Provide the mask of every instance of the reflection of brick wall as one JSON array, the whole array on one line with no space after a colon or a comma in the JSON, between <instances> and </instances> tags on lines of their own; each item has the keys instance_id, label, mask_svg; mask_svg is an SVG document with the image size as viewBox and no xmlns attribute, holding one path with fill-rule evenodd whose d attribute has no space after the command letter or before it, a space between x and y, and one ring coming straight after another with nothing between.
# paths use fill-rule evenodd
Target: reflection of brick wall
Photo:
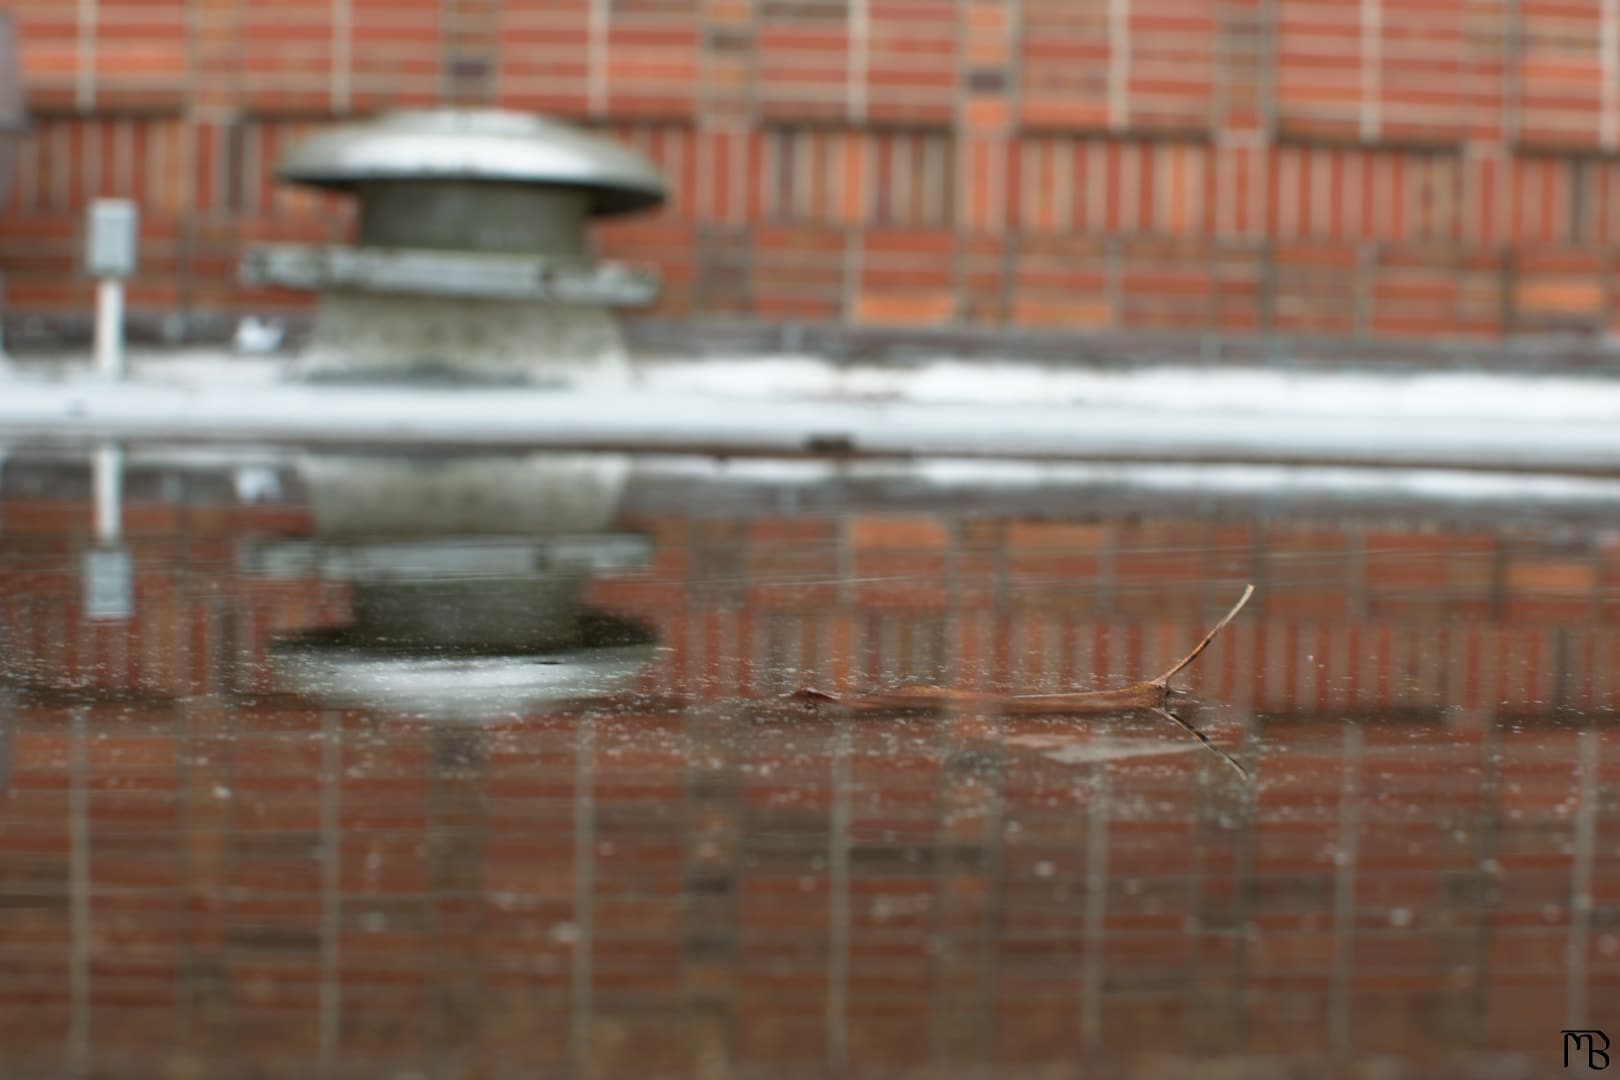
<instances>
[{"instance_id":1,"label":"reflection of brick wall","mask_svg":"<svg viewBox=\"0 0 1620 1080\"><path fill-rule=\"evenodd\" d=\"M1051 727L981 721L778 725L700 707L587 718L566 712L453 733L399 717L315 711L297 704L201 699L165 708L94 708L76 729L70 708L16 709L13 779L0 798L0 1027L13 1065L61 1061L84 1029L94 1060L127 1075L181 1047L213 1064L247 1057L307 1076L310 1062L394 1062L450 1051L505 1068L562 1067L588 1048L609 1071L684 1070L706 1057L730 1054L739 1065L848 1060L858 1065L1042 1061L1101 1045L1106 1053L1322 1053L1339 1015L1358 1053L1430 1056L1453 1046L1540 1054L1567 1014L1573 947L1592 1003L1620 991L1620 953L1607 927L1620 899L1614 810L1572 792L1615 782L1620 740L1563 730L1460 732L1431 724L1367 725L1359 750L1336 719L1267 730L1269 769L1252 805L1236 795L1193 753L1113 766L1105 800L1095 767L1060 765L1018 745L1019 736ZM1590 868L1591 921L1571 904L1581 867ZM85 904L90 950L76 966L75 905ZM1152 737L1153 730L1116 724L1113 735Z\"/></svg>"},{"instance_id":2,"label":"reflection of brick wall","mask_svg":"<svg viewBox=\"0 0 1620 1080\"><path fill-rule=\"evenodd\" d=\"M145 271L131 297L136 312L261 310L305 301L238 289L229 271L245 241L341 237L350 215L331 203L271 191L268 172L280 148L313 121L394 106L460 102L542 110L597 124L644 147L671 176L675 197L663 213L606 230L609 251L660 263L670 283L661 310L904 325L972 324L1392 336L1606 329L1619 324L1610 249L1620 237L1619 57L1601 54L1620 14L1595 2L1534 9L1499 0L1444 0L1431 4L1136 0L974 0L970 3L748 2L294 0L280 4L23 0L16 7L25 77L39 129L23 146L19 184L0 226L0 252L17 312L85 311L90 294L74 272L74 240L83 201L96 194L132 195L145 205Z\"/></svg>"},{"instance_id":3,"label":"reflection of brick wall","mask_svg":"<svg viewBox=\"0 0 1620 1080\"><path fill-rule=\"evenodd\" d=\"M0 636L14 680L49 690L83 689L123 695L169 699L194 694L267 689L263 665L266 647L276 635L341 623L348 614L346 591L334 583L273 581L244 577L238 564L237 543L242 537L307 532L312 521L307 509L280 505L130 504L123 509L123 536L133 564L134 616L128 621L94 621L84 617L82 555L94 542L90 507L84 502L9 498L0 501Z\"/></svg>"},{"instance_id":4,"label":"reflection of brick wall","mask_svg":"<svg viewBox=\"0 0 1620 1080\"><path fill-rule=\"evenodd\" d=\"M1438 634L1482 634L1481 665L1502 669L1508 710L1545 717L1561 686L1581 705L1613 692L1595 648L1613 649L1615 551L1536 545L1504 534L1144 521L1133 525L868 516L840 520L656 521L653 572L597 583L596 600L653 616L670 647L652 681L690 700L593 715L571 710L460 729L262 695L260 619L339 618L342 598L241 577L230 558L240 538L309 530L307 514L288 507L128 506L125 522L138 558L163 559L140 602L173 616L130 624L128 655L186 654L197 627L240 648L232 663L144 685L124 704L56 705L44 667L64 659L31 627L59 606L72 637L73 554L90 532L85 505L9 497L0 506L4 673L36 697L8 710L12 770L0 802L0 1037L16 1067L74 1060L76 1032L103 1072L137 1076L181 1048L214 1069L247 1056L294 1076L443 1055L492 1072L561 1069L592 1053L606 1074L698 1071L707 1061L896 1064L1040 1061L1081 1052L1324 1053L1337 1022L1359 1053L1428 1056L1458 1045L1552 1058L1575 985L1596 1005L1620 993L1616 808L1596 795L1620 782L1620 737L1543 723L1383 719L1348 734L1342 715L1382 705L1464 703L1476 671L1436 677ZM1244 800L1208 755L1180 752L1097 769L1047 757L1054 724L973 716L834 724L805 717L764 720L726 699L787 684L786 664L821 682L909 671L1020 685L1150 669L1184 645L1246 578L1263 583L1259 605L1197 669L1191 684L1233 705L1215 731L1229 745L1252 722L1265 738L1256 793ZM1068 733L1073 746L1164 735L1154 722L1118 721ZM63 660L62 681L117 692L120 678ZM1310 655L1330 657L1302 690Z\"/></svg>"},{"instance_id":5,"label":"reflection of brick wall","mask_svg":"<svg viewBox=\"0 0 1620 1080\"><path fill-rule=\"evenodd\" d=\"M667 649L648 685L686 695L769 694L811 682L833 688L914 677L999 689L1058 689L1154 675L1183 654L1250 581L1260 588L1248 611L1183 678L1187 688L1264 712L1442 708L1527 713L1612 704L1620 692L1620 608L1611 597L1620 582L1620 547L1599 537L1571 545L1506 532L1148 520L1132 524L1007 521L922 515L708 521L665 518L635 524L655 535L655 561L648 571L593 581L591 602L652 621ZM48 672L61 684L161 695L268 688L260 661L273 635L337 623L346 615L347 593L335 584L244 578L236 564L236 543L245 536L308 531L308 511L290 506L133 504L125 509L125 531L136 565L136 617L126 625L81 620L79 553L92 535L84 503L12 498L3 501L0 626L17 670Z\"/></svg>"},{"instance_id":6,"label":"reflection of brick wall","mask_svg":"<svg viewBox=\"0 0 1620 1080\"><path fill-rule=\"evenodd\" d=\"M659 562L647 575L597 582L596 599L654 620L672 653L658 675L659 686L684 693L769 692L813 682L833 688L901 677L940 679L959 685L1051 690L1158 673L1184 653L1239 594L1245 581L1260 586L1255 602L1184 679L1189 688L1262 711L1437 709L1450 704L1476 710L1532 713L1612 704L1620 687L1610 673L1620 661L1620 611L1608 597L1620 579L1620 548L1597 539L1578 548L1488 531L1428 531L1352 525L1329 527L1153 520L1130 525L995 521L921 516L790 522L657 522Z\"/></svg>"}]
</instances>

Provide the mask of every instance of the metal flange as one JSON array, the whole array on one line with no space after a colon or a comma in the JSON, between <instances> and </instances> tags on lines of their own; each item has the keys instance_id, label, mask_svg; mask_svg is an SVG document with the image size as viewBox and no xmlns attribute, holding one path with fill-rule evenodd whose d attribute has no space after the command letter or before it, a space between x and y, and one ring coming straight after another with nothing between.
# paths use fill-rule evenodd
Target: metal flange
<instances>
[{"instance_id":1,"label":"metal flange","mask_svg":"<svg viewBox=\"0 0 1620 1080\"><path fill-rule=\"evenodd\" d=\"M473 299L546 301L557 303L626 307L648 305L657 299L661 285L655 273L612 262L597 263L571 258L398 249L264 245L251 248L241 264L241 280L250 286L275 286L317 291L336 289Z\"/></svg>"}]
</instances>

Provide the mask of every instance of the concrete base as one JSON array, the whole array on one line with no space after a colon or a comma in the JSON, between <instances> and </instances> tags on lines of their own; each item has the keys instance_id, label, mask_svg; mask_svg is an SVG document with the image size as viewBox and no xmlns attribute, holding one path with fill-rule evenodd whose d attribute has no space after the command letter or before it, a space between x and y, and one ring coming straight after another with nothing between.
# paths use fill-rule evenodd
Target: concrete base
<instances>
[{"instance_id":1,"label":"concrete base","mask_svg":"<svg viewBox=\"0 0 1620 1080\"><path fill-rule=\"evenodd\" d=\"M297 378L313 381L430 381L509 384L625 385L632 369L614 315L600 308L540 302L489 301L330 291L321 296L309 348L293 369Z\"/></svg>"},{"instance_id":2,"label":"concrete base","mask_svg":"<svg viewBox=\"0 0 1620 1080\"><path fill-rule=\"evenodd\" d=\"M597 531L614 522L629 468L628 459L621 455L466 455L419 457L309 454L302 457L297 468L309 492L317 536L326 539L348 536L430 536L457 535L550 536Z\"/></svg>"}]
</instances>

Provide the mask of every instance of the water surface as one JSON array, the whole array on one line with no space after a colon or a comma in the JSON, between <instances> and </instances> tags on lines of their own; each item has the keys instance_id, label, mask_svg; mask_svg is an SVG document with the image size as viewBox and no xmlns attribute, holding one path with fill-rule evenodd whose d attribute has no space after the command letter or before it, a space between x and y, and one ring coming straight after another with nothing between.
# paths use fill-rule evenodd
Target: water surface
<instances>
[{"instance_id":1,"label":"water surface","mask_svg":"<svg viewBox=\"0 0 1620 1080\"><path fill-rule=\"evenodd\" d=\"M752 1075L1563 1076L1562 1028L1620 1028L1620 742L1614 733L1620 546L1604 505L1325 497L1192 497L1085 482L920 481L918 471L699 466L623 458L414 459L266 452L245 460L133 451L100 457L100 489L90 456L12 454L0 483L0 1039L7 1075L444 1077ZM910 680L1005 695L1110 686L1154 674L1187 650L1252 581L1255 601L1185 676L1185 715L1250 771L1247 784L1190 736L1157 716L1024 717L981 706L877 714L793 707L781 695L805 685L839 695Z\"/></svg>"}]
</instances>

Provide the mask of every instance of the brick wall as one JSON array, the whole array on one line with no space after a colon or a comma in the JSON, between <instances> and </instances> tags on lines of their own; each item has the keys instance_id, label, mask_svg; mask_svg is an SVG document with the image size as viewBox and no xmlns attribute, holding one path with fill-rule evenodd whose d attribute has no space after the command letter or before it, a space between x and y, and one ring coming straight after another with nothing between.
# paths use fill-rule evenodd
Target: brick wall
<instances>
[{"instance_id":1,"label":"brick wall","mask_svg":"<svg viewBox=\"0 0 1620 1080\"><path fill-rule=\"evenodd\" d=\"M237 0L17 0L23 71L38 129L22 145L19 182L0 224L0 257L14 314L86 311L90 291L75 269L82 204L94 195L132 195L144 204L144 271L131 298L137 314L299 310L305 298L240 289L232 271L245 241L344 237L352 216L340 203L275 188L268 175L279 151L313 123L390 106L454 102L542 110L594 125L643 147L670 175L674 195L665 211L604 229L606 251L660 264L669 281L659 312L911 326L970 325L1385 337L1606 331L1620 320L1620 291L1611 256L1620 220L1620 13L1598 0L1548 5L1492 0L882 0L290 0L270 6Z\"/></svg>"}]
</instances>

